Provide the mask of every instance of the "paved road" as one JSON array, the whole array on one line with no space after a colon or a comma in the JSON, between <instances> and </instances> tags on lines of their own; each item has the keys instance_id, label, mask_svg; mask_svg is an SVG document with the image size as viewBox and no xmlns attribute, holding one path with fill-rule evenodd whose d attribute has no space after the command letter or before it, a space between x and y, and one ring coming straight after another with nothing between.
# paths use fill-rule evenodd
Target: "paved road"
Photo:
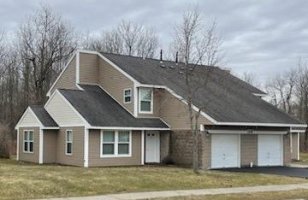
<instances>
[{"instance_id":1,"label":"paved road","mask_svg":"<svg viewBox=\"0 0 308 200\"><path fill-rule=\"evenodd\" d=\"M258 192L272 192L287 191L301 189L308 189L308 184L290 184L288 185L277 185L259 186L247 187L225 188L209 189L187 190L161 191L162 192L148 192L130 193L116 194L96 196L86 197L59 198L53 199L47 199L50 200L140 200L147 199L162 198L179 197L183 196L204 195L208 195L231 194L249 193Z\"/></svg>"},{"instance_id":2,"label":"paved road","mask_svg":"<svg viewBox=\"0 0 308 200\"><path fill-rule=\"evenodd\" d=\"M308 168L287 167L257 167L255 168L243 168L225 169L221 169L222 171L239 172L260 173L269 174L288 176L293 177L307 178L308 180Z\"/></svg>"}]
</instances>

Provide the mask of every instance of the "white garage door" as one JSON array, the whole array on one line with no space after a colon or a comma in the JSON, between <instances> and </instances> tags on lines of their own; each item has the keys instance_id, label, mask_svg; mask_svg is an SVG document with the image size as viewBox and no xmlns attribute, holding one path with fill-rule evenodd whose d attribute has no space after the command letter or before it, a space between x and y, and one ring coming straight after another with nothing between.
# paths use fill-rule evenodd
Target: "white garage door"
<instances>
[{"instance_id":1,"label":"white garage door","mask_svg":"<svg viewBox=\"0 0 308 200\"><path fill-rule=\"evenodd\" d=\"M283 165L283 154L282 135L258 135L258 166L279 166Z\"/></svg>"},{"instance_id":2,"label":"white garage door","mask_svg":"<svg viewBox=\"0 0 308 200\"><path fill-rule=\"evenodd\" d=\"M240 148L239 135L223 135L218 134L216 135L212 135L211 156L211 168L225 168L240 167Z\"/></svg>"}]
</instances>

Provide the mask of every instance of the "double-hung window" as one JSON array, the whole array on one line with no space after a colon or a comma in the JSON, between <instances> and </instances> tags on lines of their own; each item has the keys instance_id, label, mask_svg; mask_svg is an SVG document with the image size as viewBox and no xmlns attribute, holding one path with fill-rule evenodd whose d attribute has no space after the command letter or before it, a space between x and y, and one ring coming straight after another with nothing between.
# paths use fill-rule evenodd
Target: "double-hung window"
<instances>
[{"instance_id":1,"label":"double-hung window","mask_svg":"<svg viewBox=\"0 0 308 200\"><path fill-rule=\"evenodd\" d=\"M129 89L125 89L124 92L123 96L124 94L124 103L131 103L132 95L132 91L129 87Z\"/></svg>"},{"instance_id":2,"label":"double-hung window","mask_svg":"<svg viewBox=\"0 0 308 200\"><path fill-rule=\"evenodd\" d=\"M113 157L130 156L131 154L131 131L126 130L116 131L115 131L106 130L101 132L101 157Z\"/></svg>"},{"instance_id":3,"label":"double-hung window","mask_svg":"<svg viewBox=\"0 0 308 200\"><path fill-rule=\"evenodd\" d=\"M72 130L66 130L66 149L65 151L66 155L70 155L72 154L73 138L73 134Z\"/></svg>"},{"instance_id":4,"label":"double-hung window","mask_svg":"<svg viewBox=\"0 0 308 200\"><path fill-rule=\"evenodd\" d=\"M34 145L33 131L31 130L25 130L24 133L24 139L23 137L24 142L23 149L25 153L33 153L33 143Z\"/></svg>"},{"instance_id":5,"label":"double-hung window","mask_svg":"<svg viewBox=\"0 0 308 200\"><path fill-rule=\"evenodd\" d=\"M139 112L142 113L152 113L153 107L153 90L150 88L139 88Z\"/></svg>"}]
</instances>

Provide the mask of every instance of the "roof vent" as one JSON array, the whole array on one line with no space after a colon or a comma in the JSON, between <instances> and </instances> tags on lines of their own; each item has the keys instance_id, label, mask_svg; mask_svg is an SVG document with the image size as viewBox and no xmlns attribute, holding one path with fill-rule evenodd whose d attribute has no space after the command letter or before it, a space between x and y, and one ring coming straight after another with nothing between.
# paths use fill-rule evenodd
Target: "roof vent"
<instances>
[{"instance_id":1,"label":"roof vent","mask_svg":"<svg viewBox=\"0 0 308 200\"><path fill-rule=\"evenodd\" d=\"M130 46L129 44L129 56L131 56L132 48L131 44Z\"/></svg>"},{"instance_id":2,"label":"roof vent","mask_svg":"<svg viewBox=\"0 0 308 200\"><path fill-rule=\"evenodd\" d=\"M164 62L163 61L163 50L161 48L160 53L160 63Z\"/></svg>"}]
</instances>

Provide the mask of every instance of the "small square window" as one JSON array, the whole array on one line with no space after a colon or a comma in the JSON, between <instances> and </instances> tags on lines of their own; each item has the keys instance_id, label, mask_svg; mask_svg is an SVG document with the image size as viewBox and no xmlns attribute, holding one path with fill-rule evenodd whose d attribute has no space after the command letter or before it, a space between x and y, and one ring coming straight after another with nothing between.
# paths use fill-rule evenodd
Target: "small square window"
<instances>
[{"instance_id":1,"label":"small square window","mask_svg":"<svg viewBox=\"0 0 308 200\"><path fill-rule=\"evenodd\" d=\"M72 130L66 130L66 155L70 155L72 154L73 146L73 134Z\"/></svg>"},{"instance_id":2,"label":"small square window","mask_svg":"<svg viewBox=\"0 0 308 200\"><path fill-rule=\"evenodd\" d=\"M130 89L125 89L124 92L124 103L130 103L131 102L132 94L132 90Z\"/></svg>"}]
</instances>

